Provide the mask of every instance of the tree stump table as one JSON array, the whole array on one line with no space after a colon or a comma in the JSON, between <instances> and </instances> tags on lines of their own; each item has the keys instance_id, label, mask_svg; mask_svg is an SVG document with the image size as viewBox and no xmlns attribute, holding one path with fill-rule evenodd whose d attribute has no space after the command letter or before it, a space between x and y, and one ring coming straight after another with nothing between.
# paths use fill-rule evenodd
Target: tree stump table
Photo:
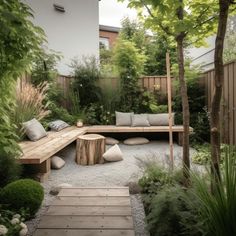
<instances>
[{"instance_id":1,"label":"tree stump table","mask_svg":"<svg viewBox=\"0 0 236 236\"><path fill-rule=\"evenodd\" d=\"M84 165L89 165L100 164L104 163L103 155L105 151L105 137L97 134L86 134L88 135L83 135L78 137L77 141L76 150L76 160L77 164Z\"/></svg>"}]
</instances>

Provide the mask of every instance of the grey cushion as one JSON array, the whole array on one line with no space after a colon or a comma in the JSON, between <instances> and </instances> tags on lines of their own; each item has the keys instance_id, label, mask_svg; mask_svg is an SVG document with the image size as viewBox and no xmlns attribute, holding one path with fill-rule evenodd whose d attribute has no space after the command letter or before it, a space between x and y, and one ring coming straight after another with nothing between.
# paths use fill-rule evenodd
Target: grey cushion
<instances>
[{"instance_id":1,"label":"grey cushion","mask_svg":"<svg viewBox=\"0 0 236 236\"><path fill-rule=\"evenodd\" d=\"M169 114L167 113L162 113L158 114L148 114L148 119L151 126L168 126L169 124ZM174 126L174 113L172 113L173 123Z\"/></svg>"},{"instance_id":2,"label":"grey cushion","mask_svg":"<svg viewBox=\"0 0 236 236\"><path fill-rule=\"evenodd\" d=\"M123 160L123 155L118 145L117 144L113 146L109 149L103 154L103 157L105 160L110 162L119 161Z\"/></svg>"},{"instance_id":3,"label":"grey cushion","mask_svg":"<svg viewBox=\"0 0 236 236\"><path fill-rule=\"evenodd\" d=\"M23 123L23 127L28 138L32 141L36 141L46 136L47 136L47 134L44 128L39 121L34 118L34 119L31 120Z\"/></svg>"},{"instance_id":4,"label":"grey cushion","mask_svg":"<svg viewBox=\"0 0 236 236\"><path fill-rule=\"evenodd\" d=\"M134 114L131 116L132 122L132 126L135 127L141 126L142 127L150 126L148 119L146 114Z\"/></svg>"},{"instance_id":5,"label":"grey cushion","mask_svg":"<svg viewBox=\"0 0 236 236\"><path fill-rule=\"evenodd\" d=\"M106 137L106 145L114 145L119 143L119 141L111 137Z\"/></svg>"},{"instance_id":6,"label":"grey cushion","mask_svg":"<svg viewBox=\"0 0 236 236\"><path fill-rule=\"evenodd\" d=\"M145 144L149 143L149 140L143 137L138 137L134 138L131 138L124 140L124 144L129 145L138 145Z\"/></svg>"},{"instance_id":7,"label":"grey cushion","mask_svg":"<svg viewBox=\"0 0 236 236\"><path fill-rule=\"evenodd\" d=\"M65 165L65 161L61 158L57 156L53 156L51 159L51 168L54 169L60 169Z\"/></svg>"},{"instance_id":8,"label":"grey cushion","mask_svg":"<svg viewBox=\"0 0 236 236\"><path fill-rule=\"evenodd\" d=\"M135 114L133 113L134 112L130 113L116 112L116 125L119 126L131 126L132 121L131 120L131 115Z\"/></svg>"},{"instance_id":9,"label":"grey cushion","mask_svg":"<svg viewBox=\"0 0 236 236\"><path fill-rule=\"evenodd\" d=\"M49 128L50 126L51 130L55 131L59 131L67 127L70 127L68 126L70 125L65 122L61 120L56 120L54 121L49 123Z\"/></svg>"}]
</instances>

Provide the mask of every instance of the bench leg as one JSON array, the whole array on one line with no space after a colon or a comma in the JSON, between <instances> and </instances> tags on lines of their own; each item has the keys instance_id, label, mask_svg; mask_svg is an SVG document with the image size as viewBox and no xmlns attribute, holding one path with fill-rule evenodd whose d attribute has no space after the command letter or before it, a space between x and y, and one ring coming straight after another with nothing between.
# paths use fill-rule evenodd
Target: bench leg
<instances>
[{"instance_id":1,"label":"bench leg","mask_svg":"<svg viewBox=\"0 0 236 236\"><path fill-rule=\"evenodd\" d=\"M183 146L183 132L178 132L177 141L177 142L179 146Z\"/></svg>"},{"instance_id":2,"label":"bench leg","mask_svg":"<svg viewBox=\"0 0 236 236\"><path fill-rule=\"evenodd\" d=\"M47 180L50 174L51 170L51 162L50 158L40 164L39 166L39 170L37 175L37 179L41 182L43 182Z\"/></svg>"}]
</instances>

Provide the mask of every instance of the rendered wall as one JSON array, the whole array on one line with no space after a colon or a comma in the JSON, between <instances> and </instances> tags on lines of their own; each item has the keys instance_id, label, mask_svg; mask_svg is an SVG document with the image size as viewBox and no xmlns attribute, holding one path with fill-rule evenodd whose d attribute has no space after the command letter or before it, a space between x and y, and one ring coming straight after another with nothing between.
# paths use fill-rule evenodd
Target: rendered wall
<instances>
[{"instance_id":1,"label":"rendered wall","mask_svg":"<svg viewBox=\"0 0 236 236\"><path fill-rule=\"evenodd\" d=\"M47 36L48 44L48 48L61 52L64 58L62 60L58 65L59 73L63 75L69 75L71 71L70 65L71 59L76 57L80 59L84 56L92 56L99 57L99 21L98 0L23 0L34 10L34 23L44 29ZM62 5L65 9L64 13L56 11L53 6L53 4L57 4Z\"/></svg>"}]
</instances>

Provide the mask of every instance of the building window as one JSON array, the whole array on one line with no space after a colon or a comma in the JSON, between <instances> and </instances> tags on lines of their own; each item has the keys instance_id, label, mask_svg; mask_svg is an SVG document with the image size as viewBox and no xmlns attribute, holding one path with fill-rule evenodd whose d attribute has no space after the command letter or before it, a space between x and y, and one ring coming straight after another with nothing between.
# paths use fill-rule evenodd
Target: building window
<instances>
[{"instance_id":1,"label":"building window","mask_svg":"<svg viewBox=\"0 0 236 236\"><path fill-rule=\"evenodd\" d=\"M109 50L109 45L110 47L109 43L109 39L107 38L100 37L99 41L99 45L100 49L105 49Z\"/></svg>"}]
</instances>

